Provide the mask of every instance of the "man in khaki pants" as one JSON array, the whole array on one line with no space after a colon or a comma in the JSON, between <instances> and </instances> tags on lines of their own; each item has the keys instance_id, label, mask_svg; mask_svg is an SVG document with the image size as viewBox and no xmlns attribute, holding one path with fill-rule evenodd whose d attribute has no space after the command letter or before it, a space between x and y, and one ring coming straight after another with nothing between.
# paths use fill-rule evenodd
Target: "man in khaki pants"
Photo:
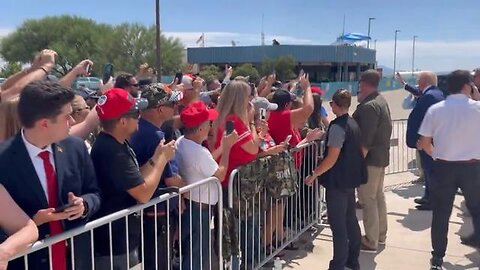
<instances>
[{"instance_id":1,"label":"man in khaki pants","mask_svg":"<svg viewBox=\"0 0 480 270\"><path fill-rule=\"evenodd\" d=\"M363 205L363 222L366 236L362 237L361 250L365 252L376 252L379 244L384 244L386 239L387 227L387 215L385 199L383 188L384 184L385 167L389 165L389 152L392 127L389 107L385 99L378 91L378 85L380 80L380 76L378 72L374 70L368 70L361 74L359 85L359 92L357 98L359 103L353 117L357 122L362 133L362 149L366 158L368 174L368 182L358 188L359 198Z\"/></svg>"}]
</instances>

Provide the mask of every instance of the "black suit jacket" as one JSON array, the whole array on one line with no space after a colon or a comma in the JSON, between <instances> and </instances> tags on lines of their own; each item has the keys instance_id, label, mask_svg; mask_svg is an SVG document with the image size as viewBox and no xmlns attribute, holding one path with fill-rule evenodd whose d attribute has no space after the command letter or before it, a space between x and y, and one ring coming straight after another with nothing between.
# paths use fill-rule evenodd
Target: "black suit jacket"
<instances>
[{"instance_id":1,"label":"black suit jacket","mask_svg":"<svg viewBox=\"0 0 480 270\"><path fill-rule=\"evenodd\" d=\"M58 188L58 207L68 203L68 193L72 192L77 196L81 196L87 204L88 210L86 217L71 221L66 220L62 222L65 231L72 228L85 224L89 219L100 208L100 191L98 187L93 165L83 141L74 137L69 137L64 140L52 145ZM26 214L32 218L39 210L48 208L48 202L20 133L0 145L0 181L15 201ZM81 268L82 262L89 261L88 252L84 249L89 248L89 235L84 233L84 237L75 237L75 261ZM35 269L48 269L48 250L42 250L29 257L29 265ZM38 227L39 231L39 241L50 234L48 222ZM9 264L9 269L23 269L23 258L20 263L16 260Z\"/></svg>"}]
</instances>

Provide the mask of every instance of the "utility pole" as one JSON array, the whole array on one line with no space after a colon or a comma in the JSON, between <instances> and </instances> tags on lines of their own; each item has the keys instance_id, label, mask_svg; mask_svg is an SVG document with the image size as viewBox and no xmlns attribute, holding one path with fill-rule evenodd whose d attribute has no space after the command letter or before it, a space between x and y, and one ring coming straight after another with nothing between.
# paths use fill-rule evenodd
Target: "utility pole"
<instances>
[{"instance_id":1,"label":"utility pole","mask_svg":"<svg viewBox=\"0 0 480 270\"><path fill-rule=\"evenodd\" d=\"M160 31L160 0L155 0L156 4L156 64L157 78L157 82L161 82L161 55Z\"/></svg>"},{"instance_id":2,"label":"utility pole","mask_svg":"<svg viewBox=\"0 0 480 270\"><path fill-rule=\"evenodd\" d=\"M264 15L262 12L262 17L261 32L261 45L264 46L265 46L265 40L264 25Z\"/></svg>"},{"instance_id":3,"label":"utility pole","mask_svg":"<svg viewBox=\"0 0 480 270\"><path fill-rule=\"evenodd\" d=\"M377 18L371 17L368 20L368 35L369 39L367 41L367 47L369 50L370 46L369 48L370 43L371 35L370 37L371 27L371 21L375 20Z\"/></svg>"},{"instance_id":4,"label":"utility pole","mask_svg":"<svg viewBox=\"0 0 480 270\"><path fill-rule=\"evenodd\" d=\"M397 35L399 31L400 33L400 30L395 30L395 35L394 52L394 58L393 73L393 77L395 77L396 71L396 61L397 45Z\"/></svg>"}]
</instances>

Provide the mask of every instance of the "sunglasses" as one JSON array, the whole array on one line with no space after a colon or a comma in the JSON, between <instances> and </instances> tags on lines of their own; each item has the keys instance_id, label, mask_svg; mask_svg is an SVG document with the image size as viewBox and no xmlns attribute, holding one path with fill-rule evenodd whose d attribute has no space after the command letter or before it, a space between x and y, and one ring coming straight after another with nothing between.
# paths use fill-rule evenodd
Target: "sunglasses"
<instances>
[{"instance_id":1,"label":"sunglasses","mask_svg":"<svg viewBox=\"0 0 480 270\"><path fill-rule=\"evenodd\" d=\"M139 87L139 83L133 84L130 83L130 86L135 87Z\"/></svg>"},{"instance_id":2,"label":"sunglasses","mask_svg":"<svg viewBox=\"0 0 480 270\"><path fill-rule=\"evenodd\" d=\"M121 118L127 118L138 119L140 116L140 111L138 110L134 110L136 111L128 112L126 113L121 116Z\"/></svg>"}]
</instances>

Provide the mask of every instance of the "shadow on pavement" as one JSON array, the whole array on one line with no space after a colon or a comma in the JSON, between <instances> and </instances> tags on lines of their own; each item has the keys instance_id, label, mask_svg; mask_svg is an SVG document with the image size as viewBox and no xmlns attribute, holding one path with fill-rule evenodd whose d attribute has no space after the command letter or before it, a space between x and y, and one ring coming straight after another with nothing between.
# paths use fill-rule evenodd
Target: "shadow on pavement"
<instances>
[{"instance_id":1,"label":"shadow on pavement","mask_svg":"<svg viewBox=\"0 0 480 270\"><path fill-rule=\"evenodd\" d=\"M447 270L471 270L475 269L475 270L479 269L480 262L478 254L476 251L469 254L465 255L465 260L467 260L471 262L471 263L466 265L464 264L453 264L450 262L444 262L443 267Z\"/></svg>"},{"instance_id":2,"label":"shadow on pavement","mask_svg":"<svg viewBox=\"0 0 480 270\"><path fill-rule=\"evenodd\" d=\"M423 185L419 185L410 183L405 183L407 184L402 184L397 186L393 188L391 188L391 191L401 197L407 199L411 199L423 196L424 190L422 186Z\"/></svg>"},{"instance_id":3,"label":"shadow on pavement","mask_svg":"<svg viewBox=\"0 0 480 270\"><path fill-rule=\"evenodd\" d=\"M298 250L291 250L293 251L286 250L282 251L286 254L281 258L285 261L284 266L286 269L294 267L299 265L297 261L307 256L313 252L314 246L313 244L314 240L318 238L321 234L323 228L319 228L313 227L300 236L294 243L298 248ZM270 264L265 265L268 267Z\"/></svg>"},{"instance_id":4,"label":"shadow on pavement","mask_svg":"<svg viewBox=\"0 0 480 270\"><path fill-rule=\"evenodd\" d=\"M408 214L399 213L395 212L389 212L388 215L391 216L397 216L403 218L395 220L399 223L404 227L409 229L413 231L422 231L430 229L430 222L424 222L432 219L432 211L421 211L414 209L408 209Z\"/></svg>"}]
</instances>

